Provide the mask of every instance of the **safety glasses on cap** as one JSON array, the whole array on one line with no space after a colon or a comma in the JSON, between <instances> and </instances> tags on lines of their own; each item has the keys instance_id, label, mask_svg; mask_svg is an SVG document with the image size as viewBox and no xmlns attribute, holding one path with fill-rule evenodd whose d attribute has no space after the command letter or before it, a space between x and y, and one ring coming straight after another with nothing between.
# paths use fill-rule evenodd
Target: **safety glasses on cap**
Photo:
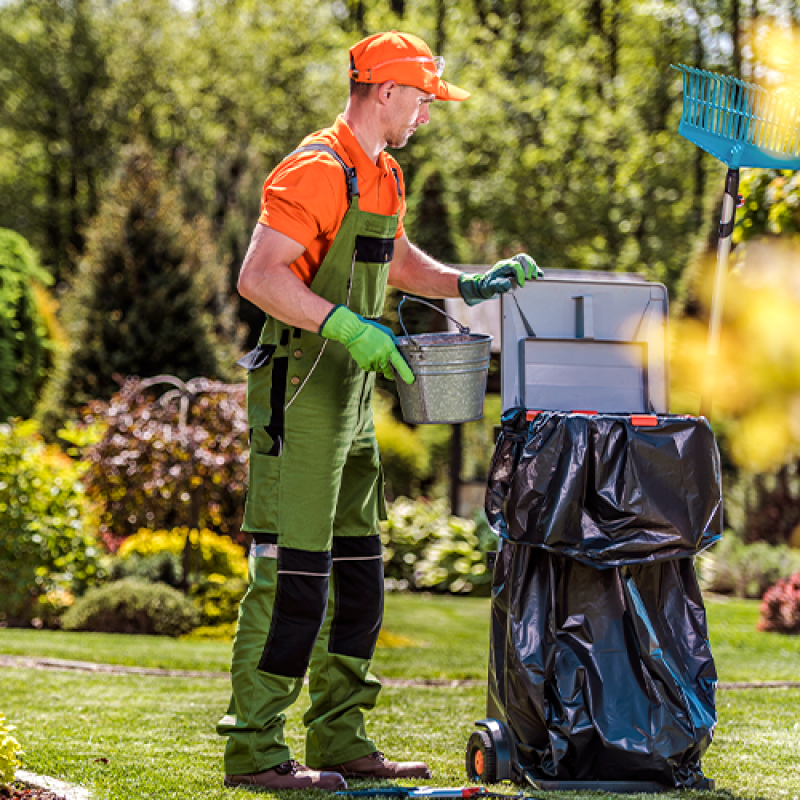
<instances>
[{"instance_id":1,"label":"safety glasses on cap","mask_svg":"<svg viewBox=\"0 0 800 800\"><path fill-rule=\"evenodd\" d=\"M407 63L415 62L421 64L426 71L431 71L429 65L433 67L437 77L441 78L443 74L445 66L445 60L443 56L420 56L416 57L408 57L388 60L374 65L364 70L350 69L350 75L354 80L358 80L361 72L368 73L365 77L369 81L372 72L392 64Z\"/></svg>"}]
</instances>

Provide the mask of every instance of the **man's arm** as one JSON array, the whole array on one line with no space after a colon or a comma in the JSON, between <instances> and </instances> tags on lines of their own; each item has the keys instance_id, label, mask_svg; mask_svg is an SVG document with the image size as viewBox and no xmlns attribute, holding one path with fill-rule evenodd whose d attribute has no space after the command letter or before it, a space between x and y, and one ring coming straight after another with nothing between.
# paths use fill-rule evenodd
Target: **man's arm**
<instances>
[{"instance_id":1,"label":"man's arm","mask_svg":"<svg viewBox=\"0 0 800 800\"><path fill-rule=\"evenodd\" d=\"M303 246L284 234L259 223L255 227L248 250L241 268L238 283L239 293L271 316L291 326L316 332L333 308L333 304L311 291L291 269L290 264L297 260L305 250Z\"/></svg>"},{"instance_id":2,"label":"man's arm","mask_svg":"<svg viewBox=\"0 0 800 800\"><path fill-rule=\"evenodd\" d=\"M404 235L396 241L394 255L389 272L389 284L402 291L433 298L461 297L470 306L498 296L517 286L523 286L527 280L534 280L544 275L531 257L526 254L519 254L509 259L499 261L485 273L467 274L436 261L414 245Z\"/></svg>"},{"instance_id":3,"label":"man's arm","mask_svg":"<svg viewBox=\"0 0 800 800\"><path fill-rule=\"evenodd\" d=\"M241 295L252 302L271 316L293 327L320 333L324 337L342 343L349 351L358 365L366 371L381 371L388 379L393 377L392 366L406 383L413 383L414 376L396 346L393 332L374 321L364 319L343 306L336 306L310 290L290 268L290 264L302 255L305 248L287 236L258 223L239 274L238 289Z\"/></svg>"},{"instance_id":4,"label":"man's arm","mask_svg":"<svg viewBox=\"0 0 800 800\"><path fill-rule=\"evenodd\" d=\"M458 279L460 271L447 266L430 257L408 240L407 236L403 236L395 241L394 255L390 267L388 279L390 285L402 291L426 297L436 298L459 297Z\"/></svg>"}]
</instances>

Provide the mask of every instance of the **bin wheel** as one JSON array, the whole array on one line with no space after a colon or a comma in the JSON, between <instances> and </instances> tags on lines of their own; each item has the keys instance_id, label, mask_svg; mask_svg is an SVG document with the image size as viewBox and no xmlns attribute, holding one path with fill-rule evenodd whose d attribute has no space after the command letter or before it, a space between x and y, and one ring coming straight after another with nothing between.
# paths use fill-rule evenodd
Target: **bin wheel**
<instances>
[{"instance_id":1,"label":"bin wheel","mask_svg":"<svg viewBox=\"0 0 800 800\"><path fill-rule=\"evenodd\" d=\"M472 732L469 738L466 753L466 770L469 780L486 784L493 784L497 782L497 771L496 748L490 735L486 731L481 730Z\"/></svg>"}]
</instances>

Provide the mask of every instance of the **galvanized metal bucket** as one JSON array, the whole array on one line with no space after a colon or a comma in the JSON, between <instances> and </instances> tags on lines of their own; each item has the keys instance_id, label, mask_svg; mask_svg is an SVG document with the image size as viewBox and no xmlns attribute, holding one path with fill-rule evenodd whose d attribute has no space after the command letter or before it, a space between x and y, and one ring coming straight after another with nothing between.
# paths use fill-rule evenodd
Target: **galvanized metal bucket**
<instances>
[{"instance_id":1,"label":"galvanized metal bucket","mask_svg":"<svg viewBox=\"0 0 800 800\"><path fill-rule=\"evenodd\" d=\"M409 385L395 375L404 421L414 424L454 424L477 420L482 417L490 357L492 335L474 333L432 304L415 298L403 297L398 307L398 316L405 335L398 338L398 348L408 363L415 376L414 384ZM427 305L451 319L458 328L458 332L443 332L409 335L402 321L401 307L407 299Z\"/></svg>"}]
</instances>

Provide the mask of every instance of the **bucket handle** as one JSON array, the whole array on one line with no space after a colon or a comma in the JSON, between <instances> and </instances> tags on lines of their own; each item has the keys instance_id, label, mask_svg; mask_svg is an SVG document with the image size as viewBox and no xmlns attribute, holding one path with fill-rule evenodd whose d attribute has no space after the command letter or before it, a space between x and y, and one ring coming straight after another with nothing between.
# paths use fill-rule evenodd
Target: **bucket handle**
<instances>
[{"instance_id":1,"label":"bucket handle","mask_svg":"<svg viewBox=\"0 0 800 800\"><path fill-rule=\"evenodd\" d=\"M461 334L467 334L470 332L468 327L464 326L451 316L439 308L434 304L419 298L404 295L398 305L398 315L399 323L405 336L413 345L413 338L408 333L402 320L402 316L401 309L406 300L420 303L429 307L446 317L456 325Z\"/></svg>"}]
</instances>

